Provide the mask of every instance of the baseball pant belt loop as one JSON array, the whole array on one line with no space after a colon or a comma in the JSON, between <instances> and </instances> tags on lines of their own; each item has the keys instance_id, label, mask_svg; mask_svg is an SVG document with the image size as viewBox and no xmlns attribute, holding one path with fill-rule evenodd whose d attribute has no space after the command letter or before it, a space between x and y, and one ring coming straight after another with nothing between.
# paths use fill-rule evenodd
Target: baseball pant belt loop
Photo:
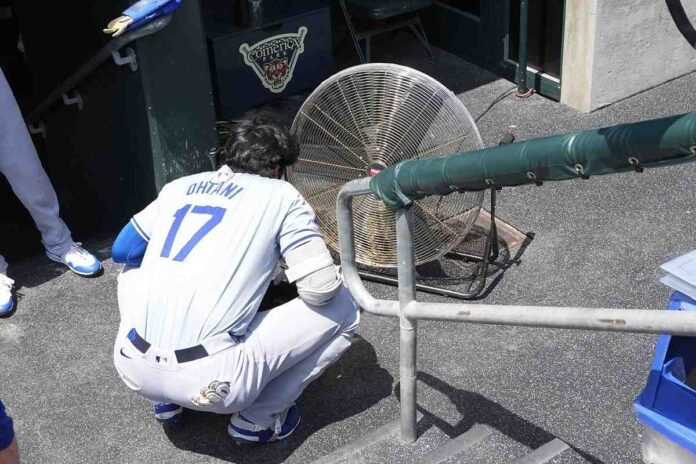
<instances>
[{"instance_id":1,"label":"baseball pant belt loop","mask_svg":"<svg viewBox=\"0 0 696 464\"><path fill-rule=\"evenodd\" d=\"M237 344L237 337L229 333L222 333L212 337L195 346L182 349L174 350L177 361L180 364L197 360L214 354ZM133 346L139 351L145 355L152 345L139 335L134 327L128 332L127 337Z\"/></svg>"}]
</instances>

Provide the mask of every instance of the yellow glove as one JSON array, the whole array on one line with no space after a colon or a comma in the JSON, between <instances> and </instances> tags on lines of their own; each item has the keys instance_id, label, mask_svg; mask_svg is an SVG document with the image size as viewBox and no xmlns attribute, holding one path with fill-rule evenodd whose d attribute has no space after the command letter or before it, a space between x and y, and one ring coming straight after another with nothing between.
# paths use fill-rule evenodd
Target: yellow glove
<instances>
[{"instance_id":1,"label":"yellow glove","mask_svg":"<svg viewBox=\"0 0 696 464\"><path fill-rule=\"evenodd\" d=\"M121 16L109 22L107 26L103 31L104 33L113 35L111 37L117 37L124 33L128 26L134 22L133 18L126 16Z\"/></svg>"}]
</instances>

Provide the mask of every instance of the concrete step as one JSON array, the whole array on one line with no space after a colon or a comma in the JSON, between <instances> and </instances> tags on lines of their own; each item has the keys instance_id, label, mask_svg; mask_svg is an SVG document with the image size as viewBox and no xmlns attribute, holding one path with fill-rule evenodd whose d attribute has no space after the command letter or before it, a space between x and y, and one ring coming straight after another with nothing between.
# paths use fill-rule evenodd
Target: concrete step
<instances>
[{"instance_id":1,"label":"concrete step","mask_svg":"<svg viewBox=\"0 0 696 464\"><path fill-rule=\"evenodd\" d=\"M476 425L468 431L450 440L442 446L426 454L427 455L423 458L416 461L423 464L439 464L447 461L457 456L462 454L480 442L486 439L496 431L485 425Z\"/></svg>"},{"instance_id":2,"label":"concrete step","mask_svg":"<svg viewBox=\"0 0 696 464\"><path fill-rule=\"evenodd\" d=\"M559 458L565 451L570 449L568 445L561 440L556 438L525 455L518 458L513 461L512 464L547 464L554 459Z\"/></svg>"},{"instance_id":3,"label":"concrete step","mask_svg":"<svg viewBox=\"0 0 696 464\"><path fill-rule=\"evenodd\" d=\"M453 439L441 430L426 421L419 414L419 437L416 443L410 444L403 444L400 440L400 423L398 419L370 432L351 443L318 460L313 464L344 464L365 463L394 464L434 462L443 462L450 457L462 452L492 434L493 430L483 425L476 425L465 433Z\"/></svg>"},{"instance_id":4,"label":"concrete step","mask_svg":"<svg viewBox=\"0 0 696 464\"><path fill-rule=\"evenodd\" d=\"M420 431L418 439L415 443L409 444L400 443L398 431L390 440L385 440L368 450L364 457L363 463L396 464L413 464L422 462L422 459L429 454L436 451L449 443L452 439L439 428L432 426L428 428L427 424L425 429Z\"/></svg>"},{"instance_id":5,"label":"concrete step","mask_svg":"<svg viewBox=\"0 0 696 464\"><path fill-rule=\"evenodd\" d=\"M493 431L483 439L469 447L443 461L439 461L437 464L501 464L510 463L520 456L523 456L531 451L528 447L495 430L491 429ZM435 464L433 460L427 464Z\"/></svg>"},{"instance_id":6,"label":"concrete step","mask_svg":"<svg viewBox=\"0 0 696 464\"><path fill-rule=\"evenodd\" d=\"M588 460L572 448L568 448L559 455L548 462L548 464L586 464L594 462Z\"/></svg>"},{"instance_id":7,"label":"concrete step","mask_svg":"<svg viewBox=\"0 0 696 464\"><path fill-rule=\"evenodd\" d=\"M400 440L400 423L398 419L368 433L351 443L318 460L314 464L470 464L579 464L588 462L561 440L555 439L533 450L502 433L486 425L476 424L466 432L452 439L440 429L419 416L419 438L415 444L403 444Z\"/></svg>"},{"instance_id":8,"label":"concrete step","mask_svg":"<svg viewBox=\"0 0 696 464\"><path fill-rule=\"evenodd\" d=\"M442 446L451 439L438 428L429 426L423 422L423 417L420 413L418 417L419 431L419 438L415 444L403 444L400 440L400 420L396 419L375 430L370 431L363 436L315 462L314 464L351 464L360 463L401 464L412 461L416 458Z\"/></svg>"}]
</instances>

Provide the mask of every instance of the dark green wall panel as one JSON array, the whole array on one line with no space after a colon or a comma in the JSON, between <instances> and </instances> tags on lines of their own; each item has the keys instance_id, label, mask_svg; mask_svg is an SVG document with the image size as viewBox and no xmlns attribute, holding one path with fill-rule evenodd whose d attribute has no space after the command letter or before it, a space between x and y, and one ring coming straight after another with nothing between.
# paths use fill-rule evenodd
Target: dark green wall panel
<instances>
[{"instance_id":1,"label":"dark green wall panel","mask_svg":"<svg viewBox=\"0 0 696 464\"><path fill-rule=\"evenodd\" d=\"M137 54L138 69L135 73L127 66L117 66L109 59L76 88L84 100L84 109L56 104L42 119L47 131L46 139L36 138L37 148L59 196L63 216L77 239L114 235L131 216L154 198L161 187L170 180L209 168L206 151L215 141L214 125L215 121L206 48L198 1L187 0L174 13L171 23L157 34L140 39L131 45ZM72 2L46 5L41 0L21 0L21 24L27 45L28 66L32 79L34 101L38 101L108 40L100 31L105 23L128 5L123 1ZM10 217L0 219L0 252L5 252L4 243L14 243L13 256L36 252L38 236L26 236L34 226L16 202L7 188L0 183L0 196L12 204ZM73 31L60 24L78 23ZM64 36L56 31L62 28Z\"/></svg>"}]
</instances>

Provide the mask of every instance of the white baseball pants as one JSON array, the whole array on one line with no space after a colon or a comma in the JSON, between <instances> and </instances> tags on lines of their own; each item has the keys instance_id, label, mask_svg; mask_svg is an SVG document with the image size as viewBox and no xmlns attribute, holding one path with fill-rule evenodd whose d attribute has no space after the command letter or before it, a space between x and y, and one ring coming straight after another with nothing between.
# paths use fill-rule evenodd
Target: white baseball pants
<instances>
[{"instance_id":1,"label":"white baseball pants","mask_svg":"<svg viewBox=\"0 0 696 464\"><path fill-rule=\"evenodd\" d=\"M41 234L43 244L48 251L60 255L66 252L72 243L70 231L59 216L59 206L56 194L45 171L42 166L14 96L4 75L0 69L0 171L8 180L15 194L28 210ZM6 270L8 264L0 254L0 274Z\"/></svg>"},{"instance_id":2,"label":"white baseball pants","mask_svg":"<svg viewBox=\"0 0 696 464\"><path fill-rule=\"evenodd\" d=\"M264 427L272 428L276 415L292 405L309 383L316 379L348 349L359 322L359 308L347 289L343 288L336 297L323 307L311 306L298 298L271 310L257 314L244 336L231 338L227 333L219 335L209 342L202 342L211 355L190 362L178 363L174 353L151 346L144 354L136 348L126 336L131 329L123 320L114 348L114 364L122 379L133 391L157 403L174 403L190 409L226 414L240 412L247 419ZM200 406L193 401L200 391L214 381L230 382L230 393L222 402L208 406Z\"/></svg>"}]
</instances>

